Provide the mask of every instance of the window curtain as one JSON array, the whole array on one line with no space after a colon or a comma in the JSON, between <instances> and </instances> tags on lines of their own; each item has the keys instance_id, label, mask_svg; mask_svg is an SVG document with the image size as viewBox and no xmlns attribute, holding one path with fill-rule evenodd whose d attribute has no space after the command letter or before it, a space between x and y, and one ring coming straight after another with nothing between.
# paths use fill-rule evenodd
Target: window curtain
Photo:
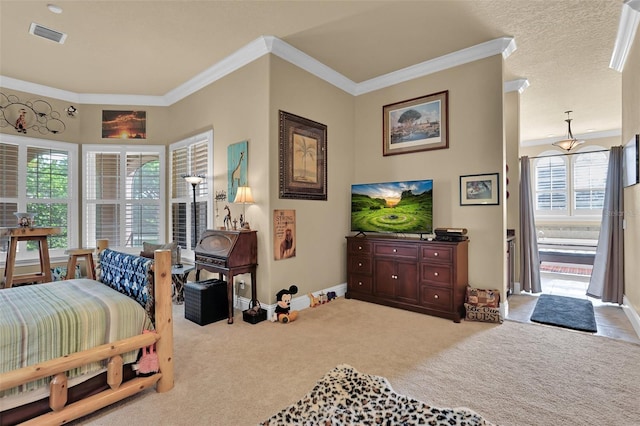
<instances>
[{"instance_id":1,"label":"window curtain","mask_svg":"<svg viewBox=\"0 0 640 426\"><path fill-rule=\"evenodd\" d=\"M541 292L540 269L540 264L534 216L533 199L531 182L530 163L529 157L523 156L520 160L520 228L521 235L520 242L520 277L521 289L528 292L537 293Z\"/></svg>"},{"instance_id":2,"label":"window curtain","mask_svg":"<svg viewBox=\"0 0 640 426\"><path fill-rule=\"evenodd\" d=\"M624 243L623 220L624 204L622 178L623 146L611 148L610 152L601 227L590 281L586 295L600 299L604 302L623 303L624 287Z\"/></svg>"}]
</instances>

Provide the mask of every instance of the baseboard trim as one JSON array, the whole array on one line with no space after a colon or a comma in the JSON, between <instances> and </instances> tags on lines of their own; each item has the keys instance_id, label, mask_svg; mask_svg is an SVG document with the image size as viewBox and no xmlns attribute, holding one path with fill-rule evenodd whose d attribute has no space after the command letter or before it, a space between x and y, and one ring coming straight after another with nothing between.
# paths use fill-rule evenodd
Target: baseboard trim
<instances>
[{"instance_id":1,"label":"baseboard trim","mask_svg":"<svg viewBox=\"0 0 640 426\"><path fill-rule=\"evenodd\" d=\"M634 330L640 339L640 316L626 296L623 296L623 303L622 308L625 314L631 323Z\"/></svg>"},{"instance_id":2,"label":"baseboard trim","mask_svg":"<svg viewBox=\"0 0 640 426\"><path fill-rule=\"evenodd\" d=\"M303 295L299 295L293 298L291 302L291 311L301 311L310 307L311 301L307 293ZM347 283L343 283L327 288L312 292L316 296L321 293L335 292L337 297L344 297L346 293L347 287ZM238 296L235 301L234 308L242 311L248 309L249 309L250 299ZM267 318L270 319L275 311L276 304L267 304L261 303L261 307L267 311Z\"/></svg>"}]
</instances>

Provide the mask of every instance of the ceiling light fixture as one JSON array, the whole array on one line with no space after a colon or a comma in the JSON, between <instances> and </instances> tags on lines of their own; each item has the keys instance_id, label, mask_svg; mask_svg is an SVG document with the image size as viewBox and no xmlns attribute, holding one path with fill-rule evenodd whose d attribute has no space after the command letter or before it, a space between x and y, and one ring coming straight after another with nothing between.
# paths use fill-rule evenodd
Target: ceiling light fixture
<instances>
[{"instance_id":1,"label":"ceiling light fixture","mask_svg":"<svg viewBox=\"0 0 640 426\"><path fill-rule=\"evenodd\" d=\"M54 4L48 4L47 7L50 12L57 14L61 14L63 10L62 8Z\"/></svg>"},{"instance_id":2,"label":"ceiling light fixture","mask_svg":"<svg viewBox=\"0 0 640 426\"><path fill-rule=\"evenodd\" d=\"M570 113L573 111L564 111L567 115L567 119L564 121L567 122L567 134L565 139L555 142L552 145L556 146L568 152L580 144L584 143L584 141L577 140L573 135L571 129L571 123L572 119L570 117Z\"/></svg>"}]
</instances>

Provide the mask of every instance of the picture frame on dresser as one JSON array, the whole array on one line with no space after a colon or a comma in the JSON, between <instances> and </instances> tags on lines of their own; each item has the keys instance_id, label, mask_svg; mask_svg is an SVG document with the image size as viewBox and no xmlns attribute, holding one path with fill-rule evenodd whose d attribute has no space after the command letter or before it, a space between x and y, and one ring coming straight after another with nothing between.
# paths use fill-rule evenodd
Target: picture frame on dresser
<instances>
[{"instance_id":1,"label":"picture frame on dresser","mask_svg":"<svg viewBox=\"0 0 640 426\"><path fill-rule=\"evenodd\" d=\"M460 206L477 205L499 205L499 173L492 173L490 174L484 174L460 176Z\"/></svg>"}]
</instances>

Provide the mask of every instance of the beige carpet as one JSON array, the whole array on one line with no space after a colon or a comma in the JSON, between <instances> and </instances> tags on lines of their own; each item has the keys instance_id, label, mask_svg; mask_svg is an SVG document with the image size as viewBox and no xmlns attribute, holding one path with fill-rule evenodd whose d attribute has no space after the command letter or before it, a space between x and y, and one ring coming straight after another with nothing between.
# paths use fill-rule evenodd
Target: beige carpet
<instances>
[{"instance_id":1,"label":"beige carpet","mask_svg":"<svg viewBox=\"0 0 640 426\"><path fill-rule=\"evenodd\" d=\"M202 327L184 319L183 306L175 306L175 346L176 384L172 391L162 394L150 390L75 423L95 425L129 424L134 425L255 425L301 398L331 369L344 362L364 373L385 377L397 392L438 407L467 407L494 423L502 425L638 425L640 417L640 345L548 326L507 321L500 325L472 322L456 324L451 321L363 302L341 299L302 311L297 321L287 324L264 322L254 325L242 322L240 312L232 326L223 321Z\"/></svg>"}]
</instances>

